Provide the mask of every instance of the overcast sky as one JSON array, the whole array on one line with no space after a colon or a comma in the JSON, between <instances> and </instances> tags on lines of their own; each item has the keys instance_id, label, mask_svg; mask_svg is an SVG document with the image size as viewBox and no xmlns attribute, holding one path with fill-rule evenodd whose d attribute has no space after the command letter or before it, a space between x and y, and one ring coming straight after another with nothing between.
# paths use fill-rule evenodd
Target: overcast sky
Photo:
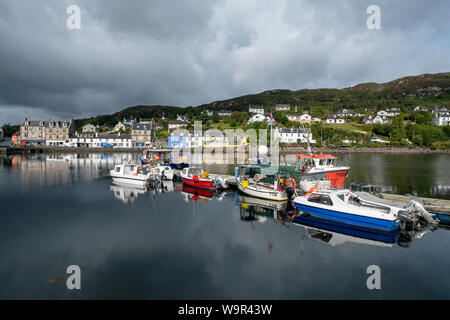
<instances>
[{"instance_id":1,"label":"overcast sky","mask_svg":"<svg viewBox=\"0 0 450 320\"><path fill-rule=\"evenodd\" d=\"M187 0L183 1L117 0L0 0L0 123L16 123L25 118L58 119L75 118L115 112L132 105L151 104L183 106L195 105L273 89L296 89L326 87L346 87L362 82L386 82L402 76L450 71L450 4L448 0L291 0ZM365 22L369 16L365 10L371 3L381 7L381 30L369 30ZM66 27L67 6L77 4L81 10L81 30L71 30Z\"/></svg>"}]
</instances>

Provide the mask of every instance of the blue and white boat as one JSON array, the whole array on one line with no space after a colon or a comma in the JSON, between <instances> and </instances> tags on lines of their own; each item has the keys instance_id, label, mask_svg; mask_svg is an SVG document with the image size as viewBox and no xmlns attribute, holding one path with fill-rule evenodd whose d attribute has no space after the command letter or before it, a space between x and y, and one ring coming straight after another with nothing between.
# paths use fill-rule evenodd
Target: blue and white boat
<instances>
[{"instance_id":1,"label":"blue and white boat","mask_svg":"<svg viewBox=\"0 0 450 320\"><path fill-rule=\"evenodd\" d=\"M408 211L402 208L361 199L358 195L348 190L328 190L324 191L316 191L308 195L296 197L294 203L297 209L314 217L335 221L348 225L390 232L395 230L399 227L398 223L401 215L409 215Z\"/></svg>"}]
</instances>

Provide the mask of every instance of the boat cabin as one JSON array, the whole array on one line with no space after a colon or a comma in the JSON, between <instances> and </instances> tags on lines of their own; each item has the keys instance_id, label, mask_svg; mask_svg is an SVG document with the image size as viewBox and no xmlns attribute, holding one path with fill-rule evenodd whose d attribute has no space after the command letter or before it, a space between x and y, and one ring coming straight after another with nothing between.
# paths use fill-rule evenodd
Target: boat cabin
<instances>
[{"instance_id":1,"label":"boat cabin","mask_svg":"<svg viewBox=\"0 0 450 320\"><path fill-rule=\"evenodd\" d=\"M307 199L308 202L316 203L324 205L331 206L339 207L343 205L343 204L347 204L363 208L374 209L386 212L387 213L391 212L390 206L377 203L361 199L359 196L347 190L337 192L324 190L322 191L316 191L310 194Z\"/></svg>"},{"instance_id":2,"label":"boat cabin","mask_svg":"<svg viewBox=\"0 0 450 320\"><path fill-rule=\"evenodd\" d=\"M296 159L297 158L300 165L306 167L334 167L336 163L336 157L335 157L331 155L296 155Z\"/></svg>"}]
</instances>

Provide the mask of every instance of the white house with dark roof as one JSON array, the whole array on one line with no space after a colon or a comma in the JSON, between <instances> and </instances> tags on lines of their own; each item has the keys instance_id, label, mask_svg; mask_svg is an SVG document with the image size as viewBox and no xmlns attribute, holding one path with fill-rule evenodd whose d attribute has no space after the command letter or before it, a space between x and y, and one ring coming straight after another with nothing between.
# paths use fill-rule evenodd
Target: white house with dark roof
<instances>
[{"instance_id":1,"label":"white house with dark roof","mask_svg":"<svg viewBox=\"0 0 450 320\"><path fill-rule=\"evenodd\" d=\"M185 127L190 123L183 121L173 120L175 121L169 121L168 124L168 129L170 130Z\"/></svg>"},{"instance_id":2,"label":"white house with dark roof","mask_svg":"<svg viewBox=\"0 0 450 320\"><path fill-rule=\"evenodd\" d=\"M82 127L82 133L93 133L97 132L97 126L96 126L92 124L87 124Z\"/></svg>"},{"instance_id":3,"label":"white house with dark roof","mask_svg":"<svg viewBox=\"0 0 450 320\"><path fill-rule=\"evenodd\" d=\"M308 142L312 144L316 143L317 142L313 139L311 130L307 128L277 128L274 132L274 138L279 140L280 143L297 143L299 142L304 143Z\"/></svg>"},{"instance_id":4,"label":"white house with dark roof","mask_svg":"<svg viewBox=\"0 0 450 320\"><path fill-rule=\"evenodd\" d=\"M441 114L433 118L433 123L437 126L443 126L450 125L450 115L447 115Z\"/></svg>"},{"instance_id":5,"label":"white house with dark roof","mask_svg":"<svg viewBox=\"0 0 450 320\"><path fill-rule=\"evenodd\" d=\"M275 106L275 110L278 111L290 111L290 105L288 104L278 104Z\"/></svg>"},{"instance_id":6,"label":"white house with dark roof","mask_svg":"<svg viewBox=\"0 0 450 320\"><path fill-rule=\"evenodd\" d=\"M228 110L220 110L219 112L218 110L218 115L224 117L228 117L232 115L232 111Z\"/></svg>"},{"instance_id":7,"label":"white house with dark roof","mask_svg":"<svg viewBox=\"0 0 450 320\"><path fill-rule=\"evenodd\" d=\"M264 107L262 106L250 106L249 109L249 113L255 114L259 114L264 115L265 111L264 112Z\"/></svg>"}]
</instances>

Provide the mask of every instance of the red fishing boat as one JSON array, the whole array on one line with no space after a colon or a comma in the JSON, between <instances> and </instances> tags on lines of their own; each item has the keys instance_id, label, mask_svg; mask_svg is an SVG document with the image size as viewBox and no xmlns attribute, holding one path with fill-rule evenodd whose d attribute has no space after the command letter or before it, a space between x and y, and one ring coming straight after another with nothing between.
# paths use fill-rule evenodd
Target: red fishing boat
<instances>
[{"instance_id":1,"label":"red fishing boat","mask_svg":"<svg viewBox=\"0 0 450 320\"><path fill-rule=\"evenodd\" d=\"M222 176L216 176L213 178L210 177L208 172L204 171L200 168L194 168L188 167L190 168L184 168L180 174L183 182L186 185L198 188L210 190L222 189L226 189L227 186Z\"/></svg>"},{"instance_id":2,"label":"red fishing boat","mask_svg":"<svg viewBox=\"0 0 450 320\"><path fill-rule=\"evenodd\" d=\"M329 155L310 155L295 155L298 160L298 166L301 179L318 180L323 179L330 180L332 188L342 188L345 180L349 172L350 167L346 166L336 166L336 157Z\"/></svg>"}]
</instances>

